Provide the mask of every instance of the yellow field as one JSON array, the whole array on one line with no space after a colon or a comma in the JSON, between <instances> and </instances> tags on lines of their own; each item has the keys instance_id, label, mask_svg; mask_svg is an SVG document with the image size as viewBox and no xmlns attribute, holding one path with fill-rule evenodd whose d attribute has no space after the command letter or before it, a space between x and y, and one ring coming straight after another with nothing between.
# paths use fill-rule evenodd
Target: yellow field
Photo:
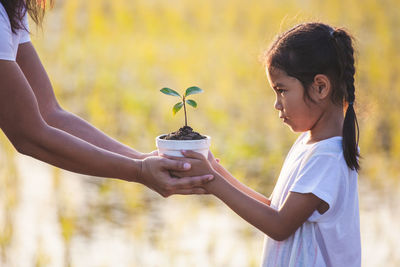
<instances>
[{"instance_id":1,"label":"yellow field","mask_svg":"<svg viewBox=\"0 0 400 267\"><path fill-rule=\"evenodd\" d=\"M372 1L316 0L281 1L263 0L204 0L200 1L178 0L163 1L159 0L85 0L56 0L55 6L47 15L42 29L37 29L31 22L32 40L47 70L60 103L64 108L81 116L113 137L143 152L155 150L155 136L176 130L184 123L183 111L172 117L171 110L175 100L160 93L161 87L169 87L179 91L193 85L201 87L205 92L193 97L198 103L198 109L188 108L188 122L196 131L212 136L212 151L235 176L264 194L270 194L288 149L297 136L283 125L273 107L274 95L267 83L265 72L259 58L276 35L303 21L319 21L346 28L355 36L357 49L356 108L360 121L361 172L360 179L368 179L375 186L397 185L400 172L400 122L400 55L399 51L400 33L399 0ZM134 221L137 215L151 212L153 201L163 201L143 187L114 181L94 180L93 185L99 200L93 202L92 213L81 219L62 196L58 198L58 216L66 247L74 235L84 235L101 218L115 223L112 208L120 208L128 222ZM13 228L13 210L18 204L18 174L14 157L16 153L5 137L0 135L0 191L3 214L0 218L0 247L3 259L7 258L7 250L12 242ZM60 193L64 172L53 169L54 191ZM217 203L201 197L203 205L213 206ZM47 266L46 260L38 257L36 266ZM119 196L116 207L112 200L115 195ZM130 230L140 232L141 227L137 225Z\"/></svg>"}]
</instances>

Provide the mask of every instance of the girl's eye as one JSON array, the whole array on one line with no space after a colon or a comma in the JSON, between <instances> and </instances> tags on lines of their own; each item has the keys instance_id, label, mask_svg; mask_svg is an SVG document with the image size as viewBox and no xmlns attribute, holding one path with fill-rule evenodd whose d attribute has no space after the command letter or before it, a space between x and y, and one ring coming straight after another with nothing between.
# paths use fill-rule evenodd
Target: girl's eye
<instances>
[{"instance_id":1,"label":"girl's eye","mask_svg":"<svg viewBox=\"0 0 400 267\"><path fill-rule=\"evenodd\" d=\"M277 91L276 89L277 93L282 94L287 91L283 89L277 89Z\"/></svg>"}]
</instances>

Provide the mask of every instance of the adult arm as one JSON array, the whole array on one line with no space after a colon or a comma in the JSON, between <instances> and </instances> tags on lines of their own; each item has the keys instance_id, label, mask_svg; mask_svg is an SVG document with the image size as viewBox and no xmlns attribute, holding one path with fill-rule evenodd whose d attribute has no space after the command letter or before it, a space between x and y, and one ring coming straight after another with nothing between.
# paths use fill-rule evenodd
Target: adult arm
<instances>
[{"instance_id":1,"label":"adult arm","mask_svg":"<svg viewBox=\"0 0 400 267\"><path fill-rule=\"evenodd\" d=\"M59 104L56 98L49 78L34 47L30 41L19 45L16 61L21 69L36 97L40 113L47 124L53 127L61 130L106 150L113 152L129 157L137 159L145 158L148 154L141 153L125 145L110 137L81 118L63 109Z\"/></svg>"},{"instance_id":2,"label":"adult arm","mask_svg":"<svg viewBox=\"0 0 400 267\"><path fill-rule=\"evenodd\" d=\"M143 160L137 160L103 149L61 130L51 126L42 118L36 98L30 86L18 64L14 61L0 60L0 127L17 150L21 153L35 158L61 168L78 173L103 177L116 178L141 183L155 190L163 196L168 196L172 194L184 194L202 191L196 187L208 182L210 176L204 176L185 179L172 179L168 173L168 169L185 170L185 163L157 157L149 157Z\"/></svg>"},{"instance_id":3,"label":"adult arm","mask_svg":"<svg viewBox=\"0 0 400 267\"><path fill-rule=\"evenodd\" d=\"M0 126L9 139L18 151L64 169L84 174L107 177L120 178L124 178L128 180L133 180L137 178L140 171L141 165L140 161L129 159L120 155L104 150L76 137L58 129L50 126L44 121L39 111L35 96L32 91L19 66L13 61L0 60Z\"/></svg>"}]
</instances>

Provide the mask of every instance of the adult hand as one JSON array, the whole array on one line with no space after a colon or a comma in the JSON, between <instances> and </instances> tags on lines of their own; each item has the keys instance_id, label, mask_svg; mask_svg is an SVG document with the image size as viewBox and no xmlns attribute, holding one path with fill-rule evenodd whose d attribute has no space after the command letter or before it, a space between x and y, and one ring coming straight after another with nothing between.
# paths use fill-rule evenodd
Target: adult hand
<instances>
[{"instance_id":1,"label":"adult hand","mask_svg":"<svg viewBox=\"0 0 400 267\"><path fill-rule=\"evenodd\" d=\"M158 193L163 197L167 197L174 194L180 194L184 195L195 194L204 194L208 193L201 187L213 179L213 175L204 175L180 178L172 178L169 171L188 171L192 166L186 161L174 160L162 157L151 156L146 158L142 161L142 165L139 177L139 182L150 188Z\"/></svg>"}]
</instances>

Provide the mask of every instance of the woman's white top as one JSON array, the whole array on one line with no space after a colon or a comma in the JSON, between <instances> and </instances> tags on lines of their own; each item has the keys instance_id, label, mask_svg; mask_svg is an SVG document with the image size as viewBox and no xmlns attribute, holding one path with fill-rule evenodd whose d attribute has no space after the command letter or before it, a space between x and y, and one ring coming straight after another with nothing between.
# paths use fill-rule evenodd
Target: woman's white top
<instances>
[{"instance_id":1,"label":"woman's white top","mask_svg":"<svg viewBox=\"0 0 400 267\"><path fill-rule=\"evenodd\" d=\"M23 24L26 29L18 29L15 35L12 31L10 21L6 11L0 2L0 60L6 60L15 61L18 49L19 44L31 41L30 40L27 12L23 19Z\"/></svg>"}]
</instances>

